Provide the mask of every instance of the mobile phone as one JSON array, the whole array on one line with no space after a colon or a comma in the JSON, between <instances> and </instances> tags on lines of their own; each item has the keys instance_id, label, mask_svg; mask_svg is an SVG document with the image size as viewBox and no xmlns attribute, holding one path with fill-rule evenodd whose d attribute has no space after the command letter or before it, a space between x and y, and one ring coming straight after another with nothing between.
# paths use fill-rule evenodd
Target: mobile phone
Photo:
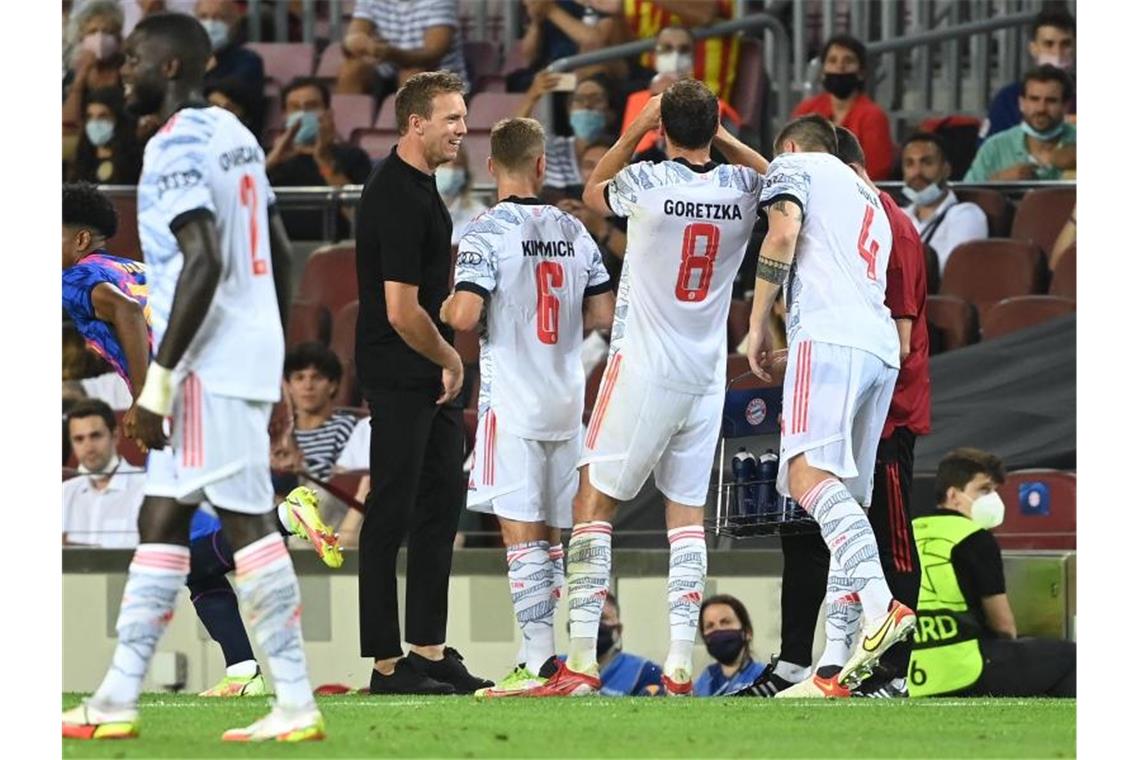
<instances>
[{"instance_id":1,"label":"mobile phone","mask_svg":"<svg viewBox=\"0 0 1140 760\"><path fill-rule=\"evenodd\" d=\"M577 82L576 75L572 73L562 73L558 74L559 79L553 90L556 92L573 92L576 87Z\"/></svg>"}]
</instances>

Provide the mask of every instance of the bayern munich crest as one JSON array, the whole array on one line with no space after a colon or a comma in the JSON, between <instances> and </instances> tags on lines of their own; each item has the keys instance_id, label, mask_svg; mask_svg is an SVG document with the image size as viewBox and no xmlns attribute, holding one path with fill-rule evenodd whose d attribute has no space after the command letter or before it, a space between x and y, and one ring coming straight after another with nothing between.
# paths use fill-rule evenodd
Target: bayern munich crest
<instances>
[{"instance_id":1,"label":"bayern munich crest","mask_svg":"<svg viewBox=\"0 0 1140 760\"><path fill-rule=\"evenodd\" d=\"M766 402L761 398L753 398L747 405L745 409L745 419L749 425L756 426L760 425L765 419L767 411Z\"/></svg>"}]
</instances>

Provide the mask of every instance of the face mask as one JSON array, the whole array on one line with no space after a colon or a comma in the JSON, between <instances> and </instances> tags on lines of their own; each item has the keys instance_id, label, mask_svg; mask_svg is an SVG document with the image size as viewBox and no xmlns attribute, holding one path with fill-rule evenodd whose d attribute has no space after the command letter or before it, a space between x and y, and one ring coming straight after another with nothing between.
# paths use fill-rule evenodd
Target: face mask
<instances>
[{"instance_id":1,"label":"face mask","mask_svg":"<svg viewBox=\"0 0 1140 760\"><path fill-rule=\"evenodd\" d=\"M570 111L569 120L575 136L580 139L587 141L592 141L601 133L605 126L605 114L600 111L584 109Z\"/></svg>"},{"instance_id":2,"label":"face mask","mask_svg":"<svg viewBox=\"0 0 1140 760\"><path fill-rule=\"evenodd\" d=\"M927 206L932 204L943 194L943 190L938 183L931 183L921 190L917 191L908 186L903 186L902 191L903 195L914 204L918 206Z\"/></svg>"},{"instance_id":3,"label":"face mask","mask_svg":"<svg viewBox=\"0 0 1140 760\"><path fill-rule=\"evenodd\" d=\"M286 129L290 129L295 123L300 122L300 126L294 138L295 142L304 145L315 144L319 129L319 114L314 111L301 111L290 114L286 120Z\"/></svg>"},{"instance_id":4,"label":"face mask","mask_svg":"<svg viewBox=\"0 0 1140 760\"><path fill-rule=\"evenodd\" d=\"M846 73L829 73L824 75L822 84L824 89L829 93L840 99L845 99L861 87L862 81L857 73L853 72Z\"/></svg>"},{"instance_id":5,"label":"face mask","mask_svg":"<svg viewBox=\"0 0 1140 760\"><path fill-rule=\"evenodd\" d=\"M1073 66L1074 61L1072 55L1064 57L1058 54L1050 53L1044 53L1037 56L1036 61L1038 66L1050 65L1065 70L1070 70Z\"/></svg>"},{"instance_id":6,"label":"face mask","mask_svg":"<svg viewBox=\"0 0 1140 760\"><path fill-rule=\"evenodd\" d=\"M596 654L599 659L616 647L620 649L620 635L617 634L614 627L599 624L598 628L597 647Z\"/></svg>"},{"instance_id":7,"label":"face mask","mask_svg":"<svg viewBox=\"0 0 1140 760\"><path fill-rule=\"evenodd\" d=\"M463 169L459 169L450 167L439 167L435 173L435 177L437 188L440 194L446 196L454 196L459 193L466 179L466 173Z\"/></svg>"},{"instance_id":8,"label":"face mask","mask_svg":"<svg viewBox=\"0 0 1140 760\"><path fill-rule=\"evenodd\" d=\"M200 22L205 30L210 40L212 49L215 51L223 47L228 43L230 34L229 25L224 21L220 19L202 19Z\"/></svg>"},{"instance_id":9,"label":"face mask","mask_svg":"<svg viewBox=\"0 0 1140 760\"><path fill-rule=\"evenodd\" d=\"M1064 130L1064 122L1060 121L1052 128L1043 132L1037 130L1024 120L1020 125L1023 132L1027 135L1036 139L1047 142L1055 140L1060 137Z\"/></svg>"},{"instance_id":10,"label":"face mask","mask_svg":"<svg viewBox=\"0 0 1140 760\"><path fill-rule=\"evenodd\" d=\"M746 644L743 629L722 629L710 633L705 636L705 642L709 654L721 664L728 665L734 662Z\"/></svg>"},{"instance_id":11,"label":"face mask","mask_svg":"<svg viewBox=\"0 0 1140 760\"><path fill-rule=\"evenodd\" d=\"M678 74L693 71L693 57L688 54L682 54L678 51L672 51L667 53L660 53L655 55L655 67L657 72L661 74Z\"/></svg>"},{"instance_id":12,"label":"face mask","mask_svg":"<svg viewBox=\"0 0 1140 760\"><path fill-rule=\"evenodd\" d=\"M113 121L102 119L89 119L85 125L85 132L88 139L94 146L101 147L107 144L113 138L115 125Z\"/></svg>"},{"instance_id":13,"label":"face mask","mask_svg":"<svg viewBox=\"0 0 1140 760\"><path fill-rule=\"evenodd\" d=\"M85 36L82 41L82 47L95 55L96 59L101 61L106 60L112 56L117 52L119 45L118 39L113 35L106 32L99 31L93 32Z\"/></svg>"},{"instance_id":14,"label":"face mask","mask_svg":"<svg viewBox=\"0 0 1140 760\"><path fill-rule=\"evenodd\" d=\"M985 529L992 529L1003 524L1005 508L1004 504L999 494L995 491L977 498L973 501L971 511L971 519Z\"/></svg>"}]
</instances>

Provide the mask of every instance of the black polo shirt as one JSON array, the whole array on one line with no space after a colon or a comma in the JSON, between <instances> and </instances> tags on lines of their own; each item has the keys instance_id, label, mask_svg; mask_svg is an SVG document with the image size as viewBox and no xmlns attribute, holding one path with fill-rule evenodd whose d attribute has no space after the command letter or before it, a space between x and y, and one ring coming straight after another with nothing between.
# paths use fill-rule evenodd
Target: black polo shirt
<instances>
[{"instance_id":1,"label":"black polo shirt","mask_svg":"<svg viewBox=\"0 0 1140 760\"><path fill-rule=\"evenodd\" d=\"M434 177L402 161L394 147L391 154L369 179L364 188L356 217L356 248L359 301L356 348L357 377L365 391L396 389L439 391L442 369L408 345L392 327L387 317L384 281L394 281L418 286L418 300L446 340L453 344L453 330L438 319L441 306L450 291L451 238L452 226L450 215L438 192Z\"/></svg>"}]
</instances>

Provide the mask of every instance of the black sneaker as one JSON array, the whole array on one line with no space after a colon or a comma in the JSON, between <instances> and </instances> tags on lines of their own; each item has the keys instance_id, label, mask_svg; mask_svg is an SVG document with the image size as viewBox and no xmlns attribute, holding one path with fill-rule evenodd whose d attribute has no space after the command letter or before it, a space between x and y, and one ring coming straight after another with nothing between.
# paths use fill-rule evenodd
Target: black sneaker
<instances>
[{"instance_id":1,"label":"black sneaker","mask_svg":"<svg viewBox=\"0 0 1140 760\"><path fill-rule=\"evenodd\" d=\"M556 656L551 656L541 667L538 674L541 678L549 679L556 673L560 664L560 662Z\"/></svg>"},{"instance_id":2,"label":"black sneaker","mask_svg":"<svg viewBox=\"0 0 1140 760\"><path fill-rule=\"evenodd\" d=\"M878 678L872 677L851 691L851 696L859 698L871 698L888 699L909 698L909 694L906 679Z\"/></svg>"},{"instance_id":3,"label":"black sneaker","mask_svg":"<svg viewBox=\"0 0 1140 760\"><path fill-rule=\"evenodd\" d=\"M407 659L416 655L412 654L398 660L391 675L383 675L374 669L372 670L369 694L416 694L449 695L457 693L455 687L448 683L444 683L427 676Z\"/></svg>"},{"instance_id":4,"label":"black sneaker","mask_svg":"<svg viewBox=\"0 0 1140 760\"><path fill-rule=\"evenodd\" d=\"M739 691L735 692L732 696L767 698L772 698L778 693L794 685L794 682L788 681L774 673L778 659L774 657L768 666L752 684Z\"/></svg>"},{"instance_id":5,"label":"black sneaker","mask_svg":"<svg viewBox=\"0 0 1140 760\"><path fill-rule=\"evenodd\" d=\"M436 661L430 660L412 652L405 658L409 664L429 679L453 686L455 694L473 694L476 690L494 686L494 682L471 675L463 664L463 657L453 647L445 647L443 659Z\"/></svg>"}]
</instances>

